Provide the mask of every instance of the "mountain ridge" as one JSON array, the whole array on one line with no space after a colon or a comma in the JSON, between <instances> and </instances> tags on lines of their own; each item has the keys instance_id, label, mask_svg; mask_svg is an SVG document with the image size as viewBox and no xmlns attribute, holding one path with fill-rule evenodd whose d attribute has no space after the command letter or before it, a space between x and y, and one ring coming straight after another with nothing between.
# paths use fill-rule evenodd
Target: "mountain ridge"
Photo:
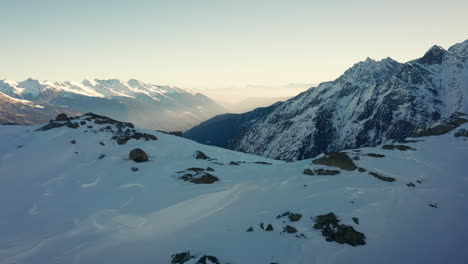
<instances>
[{"instance_id":1,"label":"mountain ridge","mask_svg":"<svg viewBox=\"0 0 468 264\"><path fill-rule=\"evenodd\" d=\"M432 47L420 58L403 64L388 58L378 61L369 58L352 66L334 81L321 83L318 87L310 89L276 106L274 111L245 122L247 129L241 131L227 140L227 148L276 159L293 160L309 158L324 152L335 151L347 148L353 148L369 144L379 144L389 139L405 138L420 124L430 123L449 116L455 112L468 112L468 64L466 54L468 40L454 45L448 51L437 46ZM211 138L199 137L206 126L190 128L184 135L201 143L208 143ZM210 130L222 129L223 124L210 123Z\"/></svg>"}]
</instances>

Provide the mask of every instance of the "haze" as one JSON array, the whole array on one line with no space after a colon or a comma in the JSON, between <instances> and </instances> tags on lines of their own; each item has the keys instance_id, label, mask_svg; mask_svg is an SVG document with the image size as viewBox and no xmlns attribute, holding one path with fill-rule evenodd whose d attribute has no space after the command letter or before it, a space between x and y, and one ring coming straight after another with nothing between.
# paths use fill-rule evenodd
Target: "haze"
<instances>
[{"instance_id":1,"label":"haze","mask_svg":"<svg viewBox=\"0 0 468 264\"><path fill-rule=\"evenodd\" d=\"M218 100L237 102L253 97L282 97L293 96L313 84L334 79L353 64L368 57L379 59L389 56L401 62L414 58L415 53L422 55L430 46L437 44L446 47L466 39L468 20L466 13L468 1L369 1L221 1L217 0L191 1L186 0L170 1L141 0L137 1L96 0L68 1L37 0L8 1L2 0L1 5L2 13L0 17L0 49L1 53L0 78L19 80L31 77L43 80L81 80L87 78L101 78L138 79L143 81L201 91ZM291 89L290 83L297 84L298 89Z\"/></svg>"}]
</instances>

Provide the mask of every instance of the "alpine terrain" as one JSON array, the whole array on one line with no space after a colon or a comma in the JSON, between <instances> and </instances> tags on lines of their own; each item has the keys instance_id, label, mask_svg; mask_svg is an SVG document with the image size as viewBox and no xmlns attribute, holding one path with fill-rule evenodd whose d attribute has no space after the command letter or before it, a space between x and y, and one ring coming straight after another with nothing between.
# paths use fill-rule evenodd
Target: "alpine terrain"
<instances>
[{"instance_id":1,"label":"alpine terrain","mask_svg":"<svg viewBox=\"0 0 468 264\"><path fill-rule=\"evenodd\" d=\"M389 58L378 61L370 59L355 64L336 80L322 83L318 86L310 89L289 100L242 114L217 116L187 131L184 136L202 143L223 147L275 159L290 160L299 160L313 157L323 152L327 152L379 144L388 139L398 139L408 136L421 125L426 125L451 116L457 112L468 113L468 40L453 46L446 50L438 46L433 46L420 58L403 64ZM220 135L215 131L230 131L224 135ZM229 129L234 125L236 129Z\"/></svg>"},{"instance_id":2,"label":"alpine terrain","mask_svg":"<svg viewBox=\"0 0 468 264\"><path fill-rule=\"evenodd\" d=\"M6 80L0 80L0 98L7 96L11 98L9 103L10 107L5 107L2 101L0 108L0 119L4 123L10 122L22 124L39 124L46 121L61 112L78 113L84 113L91 111L122 120L130 121L141 127L173 131L178 130L185 130L215 115L223 112L222 108L209 98L201 94L174 87L156 85L142 82L132 79L126 82L115 79L105 80L85 80L81 83L73 82L43 82L29 78L21 82ZM24 111L23 104L35 105L37 109ZM44 112L56 113L47 116ZM57 108L68 109L64 111L56 110ZM41 107L41 112L35 111Z\"/></svg>"},{"instance_id":3,"label":"alpine terrain","mask_svg":"<svg viewBox=\"0 0 468 264\"><path fill-rule=\"evenodd\" d=\"M386 144L345 150L295 162L285 162L200 144L190 140L159 132L136 129L133 124L121 122L89 112L76 118L61 114L51 122L36 126L0 126L0 264L56 263L137 263L141 264L184 263L189 264L218 263L279 264L344 263L466 263L468 256L466 245L468 214L468 162L468 116L460 113L419 129L416 137L398 141L385 140ZM407 67L421 70L419 62L402 66L392 61L376 62L369 61L348 72L364 70L363 66L385 64L386 74L372 76L376 89L384 90L385 86L377 85L398 68ZM442 100L426 111L437 111L443 117L459 107L448 108ZM330 83L321 85L318 89L330 94L335 86ZM440 69L437 65L425 65L424 69ZM359 87L347 87L353 95ZM287 103L298 102L306 93ZM439 92L438 98L452 98ZM413 118L434 118L420 114ZM396 85L401 79L390 77ZM375 107L384 107L381 102L375 102ZM342 100L352 100L342 93ZM401 119L405 113L395 111ZM395 132L389 128L385 135ZM410 100L403 96L397 100ZM454 55L444 55L444 60ZM286 106L279 105L275 111Z\"/></svg>"}]
</instances>

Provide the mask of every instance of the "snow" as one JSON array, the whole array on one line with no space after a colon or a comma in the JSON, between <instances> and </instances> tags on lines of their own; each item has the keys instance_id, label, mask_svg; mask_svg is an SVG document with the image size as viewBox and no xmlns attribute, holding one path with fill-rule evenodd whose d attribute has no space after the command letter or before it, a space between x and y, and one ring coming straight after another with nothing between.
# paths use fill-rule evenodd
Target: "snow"
<instances>
[{"instance_id":1,"label":"snow","mask_svg":"<svg viewBox=\"0 0 468 264\"><path fill-rule=\"evenodd\" d=\"M170 263L172 254L188 250L195 256L214 255L223 263L440 263L466 263L468 255L464 241L468 231L465 225L468 220L468 165L465 161L468 151L468 142L465 138L453 136L454 131L446 135L420 138L424 141L407 144L417 151L384 150L380 147L359 149L361 152L347 151L350 156L359 155L360 159L354 162L359 166L397 179L392 183L380 181L366 173L341 171L337 176L308 176L301 173L306 168L326 168L321 165L312 165L310 159L288 163L203 145L186 139L152 131L142 131L158 136L158 141L129 140L126 145L116 145L108 132L94 132L85 126L75 129L65 127L39 132L33 130L38 127L0 126L0 263ZM320 232L314 229L312 217L334 211L343 224L351 225L366 236L366 245L355 247L325 241ZM197 185L177 179L178 172L191 167L212 168L220 181L209 185ZM150 155L149 163L135 163L128 159L129 150L139 147ZM292 223L276 216L286 211L304 214L300 221ZM285 224L293 225L306 239L279 232ZM193 158L194 151L202 151L222 164ZM262 222L274 226L273 232L262 231L258 225ZM368 157L366 153L385 154L384 158ZM228 165L230 161L246 161L238 166ZM274 165L255 164L256 160L270 162ZM352 217L359 217L359 225L353 223ZM92 124L96 130L107 125ZM438 208L430 208L429 204L438 203ZM244 232L251 225L255 232ZM417 185L413 188L405 185L410 182ZM131 167L138 167L140 171L132 172ZM196 263L197 257L186 263ZM106 154L105 158L97 159L102 154ZM101 140L106 146L99 146ZM467 123L461 128L468 129Z\"/></svg>"}]
</instances>

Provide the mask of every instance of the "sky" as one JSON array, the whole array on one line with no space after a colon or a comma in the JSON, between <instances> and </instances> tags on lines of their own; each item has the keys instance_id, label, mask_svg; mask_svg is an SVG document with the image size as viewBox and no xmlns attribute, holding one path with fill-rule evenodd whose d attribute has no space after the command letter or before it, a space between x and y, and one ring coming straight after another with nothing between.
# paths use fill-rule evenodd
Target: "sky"
<instances>
[{"instance_id":1,"label":"sky","mask_svg":"<svg viewBox=\"0 0 468 264\"><path fill-rule=\"evenodd\" d=\"M342 1L248 0L227 1L223 0L134 0L130 1L110 0L0 0L0 79L22 80L31 77L41 80L55 81L116 78L124 80L134 78L142 81L203 91L238 89L244 91L257 86L286 87L290 84L314 84L335 79L353 64L369 57L376 59L390 57L403 62L422 56L426 50L435 44L447 48L468 38L468 1L396 0L391 1L365 0ZM282 96L272 91L268 96Z\"/></svg>"}]
</instances>

